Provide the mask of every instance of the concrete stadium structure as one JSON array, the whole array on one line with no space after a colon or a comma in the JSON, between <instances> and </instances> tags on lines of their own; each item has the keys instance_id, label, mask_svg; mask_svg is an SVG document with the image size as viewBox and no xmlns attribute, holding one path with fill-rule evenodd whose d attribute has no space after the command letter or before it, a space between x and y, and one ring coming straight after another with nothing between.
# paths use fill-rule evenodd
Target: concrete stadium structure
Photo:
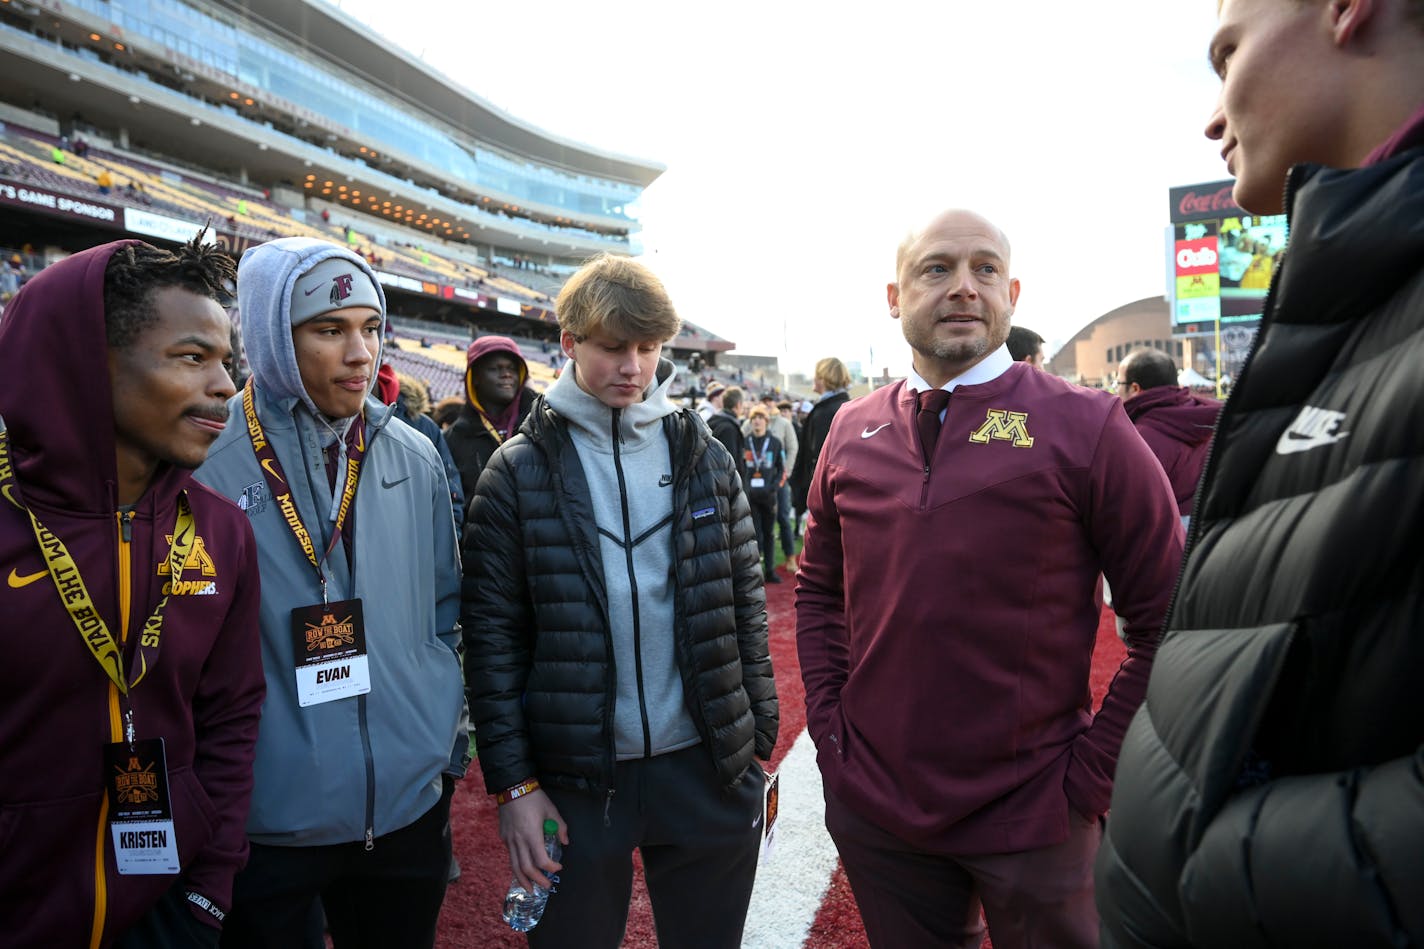
<instances>
[{"instance_id":1,"label":"concrete stadium structure","mask_svg":"<svg viewBox=\"0 0 1424 949\"><path fill-rule=\"evenodd\" d=\"M108 155L139 161L134 178L147 171L168 181L216 189L217 200L241 209L212 222L233 251L284 233L328 233L378 255L381 248L421 249L385 283L418 318L451 323L493 321L493 327L535 335L552 328L550 296L577 264L596 252L640 253L637 199L665 166L575 142L506 113L318 0L0 0L0 123L66 144L79 138ZM4 201L5 156L0 156L0 246L76 245L96 220L77 221L37 202ZM734 344L691 326L673 349L715 355ZM292 224L248 217L249 205L287 216ZM420 266L432 253L442 262L426 275ZM79 181L72 189L76 197L97 197ZM123 194L95 199L122 206ZM68 183L43 182L61 193Z\"/></svg>"}]
</instances>

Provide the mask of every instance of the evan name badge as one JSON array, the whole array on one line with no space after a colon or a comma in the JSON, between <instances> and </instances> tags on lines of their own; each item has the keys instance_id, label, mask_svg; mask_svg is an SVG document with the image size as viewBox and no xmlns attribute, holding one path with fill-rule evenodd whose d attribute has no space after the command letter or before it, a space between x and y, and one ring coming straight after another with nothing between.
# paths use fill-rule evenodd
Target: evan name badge
<instances>
[{"instance_id":1,"label":"evan name badge","mask_svg":"<svg viewBox=\"0 0 1424 949\"><path fill-rule=\"evenodd\" d=\"M117 871L120 875L173 874L180 871L169 793L164 744L162 738L104 745L104 766L106 790L110 807L109 821Z\"/></svg>"},{"instance_id":2,"label":"evan name badge","mask_svg":"<svg viewBox=\"0 0 1424 949\"><path fill-rule=\"evenodd\" d=\"M292 631L297 695L300 707L305 707L369 693L371 688L361 600L352 599L297 608L292 611Z\"/></svg>"}]
</instances>

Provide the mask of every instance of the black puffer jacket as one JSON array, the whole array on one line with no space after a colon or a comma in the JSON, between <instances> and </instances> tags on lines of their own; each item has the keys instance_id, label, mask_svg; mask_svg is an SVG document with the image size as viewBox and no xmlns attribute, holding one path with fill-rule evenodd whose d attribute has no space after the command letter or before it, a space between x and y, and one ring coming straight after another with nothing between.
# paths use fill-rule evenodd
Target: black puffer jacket
<instances>
[{"instance_id":1,"label":"black puffer jacket","mask_svg":"<svg viewBox=\"0 0 1424 949\"><path fill-rule=\"evenodd\" d=\"M1097 863L1103 947L1299 947L1424 946L1424 440L1424 148L1351 172L1297 166L1288 179L1289 244L1254 351L1221 418L1200 493L1180 589L1155 661L1147 696L1123 742L1107 831Z\"/></svg>"},{"instance_id":2,"label":"black puffer jacket","mask_svg":"<svg viewBox=\"0 0 1424 949\"><path fill-rule=\"evenodd\" d=\"M487 789L493 793L536 775L545 784L574 789L607 789L612 781L615 674L600 546L585 475L564 422L540 396L517 436L500 448L486 468L469 511L464 549L480 553L466 558L463 617L471 713ZM767 642L765 599L758 550L740 475L695 413L680 409L662 421L673 464L676 658L689 711L725 785L738 783L755 757L769 758L777 735L779 712ZM714 516L693 517L712 508Z\"/></svg>"}]
</instances>

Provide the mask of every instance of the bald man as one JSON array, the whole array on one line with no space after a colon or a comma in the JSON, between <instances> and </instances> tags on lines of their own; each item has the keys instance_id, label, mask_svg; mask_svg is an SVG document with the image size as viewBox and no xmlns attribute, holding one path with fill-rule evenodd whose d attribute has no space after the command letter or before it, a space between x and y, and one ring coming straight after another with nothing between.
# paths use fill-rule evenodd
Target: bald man
<instances>
[{"instance_id":1,"label":"bald man","mask_svg":"<svg viewBox=\"0 0 1424 949\"><path fill-rule=\"evenodd\" d=\"M827 826L837 845L873 947L980 946L984 909L995 946L1095 947L1098 933L1091 872L1121 737L1145 690L1157 632L1167 607L1182 546L1181 524L1167 479L1114 396L1073 386L1010 357L1006 342L1020 283L1011 275L1009 241L995 225L970 211L948 211L909 235L900 247L887 301L912 350L913 370L906 380L849 403L836 415L808 494L810 512L797 591L798 644L812 736L824 778ZM1127 656L1095 717L1087 681L1100 618L1099 573L1109 576L1127 620Z\"/></svg>"}]
</instances>

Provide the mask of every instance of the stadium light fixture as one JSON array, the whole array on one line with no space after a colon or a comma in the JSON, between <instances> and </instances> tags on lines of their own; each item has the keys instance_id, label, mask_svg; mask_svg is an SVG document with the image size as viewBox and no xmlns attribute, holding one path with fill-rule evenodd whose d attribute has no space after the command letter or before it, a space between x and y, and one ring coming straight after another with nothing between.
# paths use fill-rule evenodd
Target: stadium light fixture
<instances>
[{"instance_id":1,"label":"stadium light fixture","mask_svg":"<svg viewBox=\"0 0 1424 949\"><path fill-rule=\"evenodd\" d=\"M117 42L113 44L113 48L117 51L126 51L126 46L122 43Z\"/></svg>"},{"instance_id":2,"label":"stadium light fixture","mask_svg":"<svg viewBox=\"0 0 1424 949\"><path fill-rule=\"evenodd\" d=\"M92 41L97 42L101 40L101 36L99 34L91 32L89 35L89 39Z\"/></svg>"}]
</instances>

